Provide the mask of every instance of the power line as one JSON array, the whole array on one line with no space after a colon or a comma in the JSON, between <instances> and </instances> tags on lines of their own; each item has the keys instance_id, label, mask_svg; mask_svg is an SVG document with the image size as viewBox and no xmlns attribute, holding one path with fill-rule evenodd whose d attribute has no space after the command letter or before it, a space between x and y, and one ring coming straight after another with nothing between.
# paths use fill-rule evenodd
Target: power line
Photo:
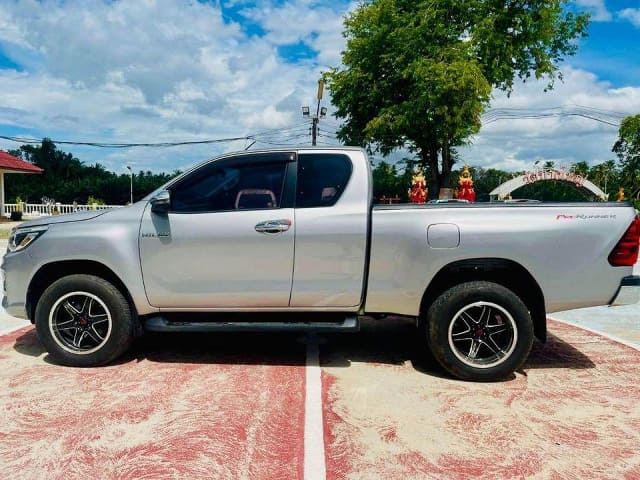
<instances>
[{"instance_id":1,"label":"power line","mask_svg":"<svg viewBox=\"0 0 640 480\"><path fill-rule=\"evenodd\" d=\"M481 118L484 125L490 124L498 120L511 119L531 119L561 117L582 117L615 127L619 126L621 120L626 116L625 113L577 105L569 105L569 106L542 108L503 108L489 109L483 114Z\"/></svg>"},{"instance_id":2,"label":"power line","mask_svg":"<svg viewBox=\"0 0 640 480\"><path fill-rule=\"evenodd\" d=\"M591 115L579 113L567 113L563 112L561 113L537 114L504 115L500 115L487 119L489 120L483 119L483 125L487 125L497 121L511 119L517 120L522 119L535 119L559 117L582 117L615 127L619 127L620 123L613 122Z\"/></svg>"},{"instance_id":3,"label":"power line","mask_svg":"<svg viewBox=\"0 0 640 480\"><path fill-rule=\"evenodd\" d=\"M192 145L202 145L242 141L258 142L273 145L281 145L296 139L312 135L312 145L317 142L317 136L338 140L334 132L319 129L319 120L327 121L329 127L334 127L333 120L324 118L325 109L320 113L321 87L319 84L317 112L312 119L296 125L271 129L243 136L186 141L166 142L152 142L130 143L65 140L51 140L54 144L85 146L103 148L119 149L140 147L155 148L163 148ZM497 121L506 120L576 117L584 118L615 127L619 127L621 121L627 114L620 112L572 104L568 106L541 108L496 108L487 110L481 117L483 125L488 125ZM43 140L30 137L0 135L0 139L26 144L40 144ZM308 128L312 127L309 133L303 134Z\"/></svg>"},{"instance_id":4,"label":"power line","mask_svg":"<svg viewBox=\"0 0 640 480\"><path fill-rule=\"evenodd\" d=\"M99 142L56 140L51 140L54 144L70 145L87 146L103 148L115 148L150 147L168 147L188 145L211 144L252 139L252 136L245 136L241 137L234 137L215 139L200 140L194 141L168 142L146 143L107 143ZM0 139L21 143L30 144L40 144L43 140L33 138L8 136L0 135Z\"/></svg>"},{"instance_id":5,"label":"power line","mask_svg":"<svg viewBox=\"0 0 640 480\"><path fill-rule=\"evenodd\" d=\"M52 143L63 145L90 146L89 147L118 149L139 147L156 148L162 148L191 145L203 145L221 143L226 143L236 141L254 141L260 138L275 140L282 135L289 135L300 132L308 128L309 122L288 127L281 127L243 136L186 141L166 142L151 142L129 143L68 140L51 139ZM43 140L31 137L0 135L0 139L25 144L40 144Z\"/></svg>"}]
</instances>

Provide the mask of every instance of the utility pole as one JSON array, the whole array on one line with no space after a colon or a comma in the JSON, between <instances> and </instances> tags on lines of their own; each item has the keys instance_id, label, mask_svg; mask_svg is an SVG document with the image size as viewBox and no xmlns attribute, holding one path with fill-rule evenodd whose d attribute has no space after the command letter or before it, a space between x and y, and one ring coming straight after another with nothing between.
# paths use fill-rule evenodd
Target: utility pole
<instances>
[{"instance_id":1,"label":"utility pole","mask_svg":"<svg viewBox=\"0 0 640 480\"><path fill-rule=\"evenodd\" d=\"M133 204L133 174L131 166L127 165L126 167L129 171L130 175L130 204Z\"/></svg>"},{"instance_id":2,"label":"utility pole","mask_svg":"<svg viewBox=\"0 0 640 480\"><path fill-rule=\"evenodd\" d=\"M312 120L312 146L316 146L317 144L317 138L318 120L317 115L315 115Z\"/></svg>"},{"instance_id":3,"label":"utility pole","mask_svg":"<svg viewBox=\"0 0 640 480\"><path fill-rule=\"evenodd\" d=\"M324 83L322 78L318 80L317 101L317 106L315 115L312 116L312 127L311 131L312 137L312 146L316 146L319 128L319 123L320 119L325 117L327 112L326 107L320 107L320 104L323 97ZM303 106L302 109L303 117L310 117L310 108L307 106Z\"/></svg>"}]
</instances>

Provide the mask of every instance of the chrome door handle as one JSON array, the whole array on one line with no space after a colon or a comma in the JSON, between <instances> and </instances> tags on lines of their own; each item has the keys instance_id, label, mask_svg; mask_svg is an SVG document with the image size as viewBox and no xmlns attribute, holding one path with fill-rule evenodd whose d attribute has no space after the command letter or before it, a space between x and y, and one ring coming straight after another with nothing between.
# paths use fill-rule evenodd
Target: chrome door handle
<instances>
[{"instance_id":1,"label":"chrome door handle","mask_svg":"<svg viewBox=\"0 0 640 480\"><path fill-rule=\"evenodd\" d=\"M287 219L281 219L277 220L273 220L265 221L259 223L255 225L255 231L260 233L269 234L275 234L283 232L288 230L292 224L291 220Z\"/></svg>"}]
</instances>

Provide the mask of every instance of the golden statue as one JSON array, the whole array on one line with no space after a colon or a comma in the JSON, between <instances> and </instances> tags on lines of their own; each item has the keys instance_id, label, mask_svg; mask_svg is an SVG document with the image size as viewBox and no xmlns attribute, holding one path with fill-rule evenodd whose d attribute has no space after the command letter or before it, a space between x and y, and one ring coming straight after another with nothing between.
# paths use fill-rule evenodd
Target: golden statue
<instances>
[{"instance_id":1,"label":"golden statue","mask_svg":"<svg viewBox=\"0 0 640 480\"><path fill-rule=\"evenodd\" d=\"M458 182L457 197L459 199L464 199L470 202L475 202L476 196L472 176L469 170L469 166L465 165L461 174L461 176Z\"/></svg>"},{"instance_id":2,"label":"golden statue","mask_svg":"<svg viewBox=\"0 0 640 480\"><path fill-rule=\"evenodd\" d=\"M428 194L428 190L426 186L425 178L420 167L419 166L416 173L412 179L412 185L408 192L409 199L410 203L426 203L426 199Z\"/></svg>"},{"instance_id":3,"label":"golden statue","mask_svg":"<svg viewBox=\"0 0 640 480\"><path fill-rule=\"evenodd\" d=\"M620 202L624 201L625 199L624 187L620 187L618 192L617 195L617 201Z\"/></svg>"}]
</instances>

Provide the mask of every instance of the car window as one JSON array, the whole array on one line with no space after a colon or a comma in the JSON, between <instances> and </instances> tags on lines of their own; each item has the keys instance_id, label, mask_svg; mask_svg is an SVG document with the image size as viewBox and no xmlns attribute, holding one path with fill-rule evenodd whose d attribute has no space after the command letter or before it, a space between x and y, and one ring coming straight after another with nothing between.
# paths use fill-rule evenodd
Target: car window
<instances>
[{"instance_id":1,"label":"car window","mask_svg":"<svg viewBox=\"0 0 640 480\"><path fill-rule=\"evenodd\" d=\"M352 165L348 156L341 154L333 154L302 154L298 156L298 175L296 201L296 208L305 208L331 206L335 204L342 194L349 180L352 170Z\"/></svg>"},{"instance_id":2,"label":"car window","mask_svg":"<svg viewBox=\"0 0 640 480\"><path fill-rule=\"evenodd\" d=\"M208 212L238 210L273 209L280 207L282 196L287 163L283 162L259 163L250 163L226 162L222 161L208 164L194 172L171 189L171 210L175 212Z\"/></svg>"}]
</instances>

